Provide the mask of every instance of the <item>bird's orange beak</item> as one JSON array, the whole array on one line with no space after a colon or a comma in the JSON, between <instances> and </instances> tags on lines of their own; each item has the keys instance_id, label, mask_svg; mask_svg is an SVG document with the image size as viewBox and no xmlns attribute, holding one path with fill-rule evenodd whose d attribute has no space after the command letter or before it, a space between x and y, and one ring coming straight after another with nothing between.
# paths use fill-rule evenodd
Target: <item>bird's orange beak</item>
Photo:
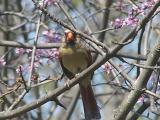
<instances>
[{"instance_id":1,"label":"bird's orange beak","mask_svg":"<svg viewBox=\"0 0 160 120\"><path fill-rule=\"evenodd\" d=\"M72 42L76 40L75 35L72 31L68 30L67 31L66 29L65 34L66 40L65 38L66 42L70 43L68 42Z\"/></svg>"}]
</instances>

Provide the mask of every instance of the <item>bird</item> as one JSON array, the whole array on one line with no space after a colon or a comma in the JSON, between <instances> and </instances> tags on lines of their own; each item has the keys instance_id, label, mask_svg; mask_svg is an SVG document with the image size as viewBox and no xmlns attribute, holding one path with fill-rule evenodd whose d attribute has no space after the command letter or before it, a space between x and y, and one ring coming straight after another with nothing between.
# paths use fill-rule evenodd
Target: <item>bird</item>
<instances>
[{"instance_id":1,"label":"bird","mask_svg":"<svg viewBox=\"0 0 160 120\"><path fill-rule=\"evenodd\" d=\"M85 69L89 67L92 63L92 59L91 52L85 47L81 45L79 41L81 39L75 33L70 30L65 30L63 40L62 38L62 43L59 49L59 58L62 69L64 74L70 79L74 78L74 77ZM95 98L91 84L91 80L93 76L93 72L83 78L83 80L79 83L80 91L82 98L83 106L84 110L85 120L91 120L100 119L101 117L100 111Z\"/></svg>"}]
</instances>

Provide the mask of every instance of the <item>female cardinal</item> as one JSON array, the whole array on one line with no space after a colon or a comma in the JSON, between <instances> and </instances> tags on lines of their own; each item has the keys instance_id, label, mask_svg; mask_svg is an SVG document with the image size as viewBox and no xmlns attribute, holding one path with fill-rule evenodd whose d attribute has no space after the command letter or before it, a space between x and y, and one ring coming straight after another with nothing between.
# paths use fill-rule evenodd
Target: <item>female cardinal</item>
<instances>
[{"instance_id":1,"label":"female cardinal","mask_svg":"<svg viewBox=\"0 0 160 120\"><path fill-rule=\"evenodd\" d=\"M64 39L61 41L63 42L59 50L60 56L60 62L63 70L66 75L69 79L72 79L75 75L79 73L91 65L92 61L91 53L85 48L80 45L77 41L77 39L76 34L69 30L66 30ZM91 85L91 81L93 74L92 72L91 74L87 75L79 84L82 97L83 104L85 117L86 120L98 119L102 118L101 117L94 95Z\"/></svg>"}]
</instances>

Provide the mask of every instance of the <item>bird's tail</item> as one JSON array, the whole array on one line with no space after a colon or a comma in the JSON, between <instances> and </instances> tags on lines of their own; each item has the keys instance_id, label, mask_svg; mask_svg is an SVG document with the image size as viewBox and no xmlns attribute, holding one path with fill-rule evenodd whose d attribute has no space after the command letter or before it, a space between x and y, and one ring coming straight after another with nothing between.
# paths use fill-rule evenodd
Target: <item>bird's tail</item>
<instances>
[{"instance_id":1,"label":"bird's tail","mask_svg":"<svg viewBox=\"0 0 160 120\"><path fill-rule=\"evenodd\" d=\"M84 110L85 118L85 120L100 119L101 117L100 113L99 108L97 105L96 100L94 96L94 94L92 88L90 84L86 86L83 86L81 83L80 86L80 90L82 98Z\"/></svg>"}]
</instances>

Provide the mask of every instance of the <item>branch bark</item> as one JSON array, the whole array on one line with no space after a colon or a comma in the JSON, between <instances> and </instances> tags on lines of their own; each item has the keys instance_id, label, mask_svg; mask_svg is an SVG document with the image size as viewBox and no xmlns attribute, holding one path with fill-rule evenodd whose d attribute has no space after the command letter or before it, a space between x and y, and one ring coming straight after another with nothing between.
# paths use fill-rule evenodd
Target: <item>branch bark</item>
<instances>
[{"instance_id":1,"label":"branch bark","mask_svg":"<svg viewBox=\"0 0 160 120\"><path fill-rule=\"evenodd\" d=\"M115 112L113 118L115 120L125 120L125 119L127 115L136 103L138 99L143 92L143 90L141 89L145 88L146 85L150 76L151 75L153 70L149 69L143 69L139 77L138 78L135 82L133 86L134 89L133 89L127 97L125 101L121 104ZM151 53L150 53L148 58L145 64L146 65L152 66L156 65L156 63L158 60L160 56L160 41L155 47Z\"/></svg>"}]
</instances>

